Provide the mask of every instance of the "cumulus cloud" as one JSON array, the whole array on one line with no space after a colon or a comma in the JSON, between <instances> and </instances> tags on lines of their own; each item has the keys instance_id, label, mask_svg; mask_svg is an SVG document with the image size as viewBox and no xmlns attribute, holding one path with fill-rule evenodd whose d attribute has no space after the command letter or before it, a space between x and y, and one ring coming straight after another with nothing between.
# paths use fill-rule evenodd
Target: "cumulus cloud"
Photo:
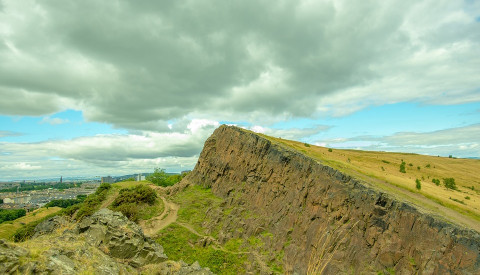
<instances>
[{"instance_id":1,"label":"cumulus cloud","mask_svg":"<svg viewBox=\"0 0 480 275\"><path fill-rule=\"evenodd\" d=\"M0 151L2 155L0 162L2 178L6 179L22 177L26 177L25 170L35 170L35 177L49 176L63 172L66 175L75 176L111 173L117 175L123 173L131 173L135 171L144 172L155 167L160 167L175 172L193 168L197 160L205 140L213 131L218 126L218 122L205 120L193 120L189 125L189 130L182 132L163 133L151 132L142 132L137 134L115 135L101 135L77 138L70 140L52 140L34 143L22 143L0 142Z\"/></svg>"},{"instance_id":2,"label":"cumulus cloud","mask_svg":"<svg viewBox=\"0 0 480 275\"><path fill-rule=\"evenodd\" d=\"M375 150L405 152L413 152L422 154L437 155L444 155L442 156L452 155L460 157L476 157L480 155L480 142L478 137L480 136L480 124L472 125L430 132L402 132L387 136L382 137L366 136L361 136L349 138L343 138L328 140L321 140L316 143L320 145L341 148L355 148L365 150Z\"/></svg>"},{"instance_id":3,"label":"cumulus cloud","mask_svg":"<svg viewBox=\"0 0 480 275\"><path fill-rule=\"evenodd\" d=\"M478 102L480 82L480 24L475 19L480 11L480 3L476 1L406 1L402 0L353 2L338 0L312 1L175 1L170 3L155 1L81 1L65 0L43 1L23 1L5 0L2 5L0 33L0 113L10 115L48 115L68 108L82 110L86 119L135 130L170 131L170 121L193 117L215 120L248 120L260 124L266 121L295 117L310 117L325 114L344 115L371 105L409 101L440 104Z\"/></svg>"}]
</instances>

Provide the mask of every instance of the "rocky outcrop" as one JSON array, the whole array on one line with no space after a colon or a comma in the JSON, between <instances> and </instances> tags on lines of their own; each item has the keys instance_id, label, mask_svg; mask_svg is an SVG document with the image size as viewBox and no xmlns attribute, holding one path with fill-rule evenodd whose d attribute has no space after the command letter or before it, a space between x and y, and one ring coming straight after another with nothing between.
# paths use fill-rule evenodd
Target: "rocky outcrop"
<instances>
[{"instance_id":1,"label":"rocky outcrop","mask_svg":"<svg viewBox=\"0 0 480 275\"><path fill-rule=\"evenodd\" d=\"M60 216L55 216L50 218L49 218L36 226L34 230L34 235L31 237L36 238L42 235L49 234L53 233L56 229L66 226L68 222L64 217Z\"/></svg>"},{"instance_id":2,"label":"rocky outcrop","mask_svg":"<svg viewBox=\"0 0 480 275\"><path fill-rule=\"evenodd\" d=\"M147 264L158 263L166 260L167 256L163 252L163 247L144 235L141 227L129 220L125 216L119 212L114 212L111 210L104 208L84 219L75 227L74 232L85 235L86 241L95 246L103 248L106 253L115 258L121 259L127 262L134 267L138 267Z\"/></svg>"},{"instance_id":3,"label":"rocky outcrop","mask_svg":"<svg viewBox=\"0 0 480 275\"><path fill-rule=\"evenodd\" d=\"M4 240L0 240L0 274L44 274L75 274L81 272L96 274L137 274L137 268L142 266L160 263L165 261L167 257L163 252L163 247L144 235L140 227L126 218L123 214L106 209L102 209L77 224L70 223L62 217L53 217L39 224L35 229L35 238L24 243L18 244L10 244Z\"/></svg>"},{"instance_id":4,"label":"rocky outcrop","mask_svg":"<svg viewBox=\"0 0 480 275\"><path fill-rule=\"evenodd\" d=\"M215 227L222 227L219 239L226 241L230 238L255 236L262 233L265 237L265 249L281 256L285 273L314 274L324 272L328 274L394 272L400 274L480 274L480 236L478 232L445 222L437 217L425 214L415 207L381 191L373 189L366 184L290 149L274 143L263 137L236 127L220 126L206 142L195 169L187 177L184 181L210 187L215 194L225 199L224 209L234 209L227 218L220 211L212 209L208 215L213 222L204 225L211 230Z\"/></svg>"}]
</instances>

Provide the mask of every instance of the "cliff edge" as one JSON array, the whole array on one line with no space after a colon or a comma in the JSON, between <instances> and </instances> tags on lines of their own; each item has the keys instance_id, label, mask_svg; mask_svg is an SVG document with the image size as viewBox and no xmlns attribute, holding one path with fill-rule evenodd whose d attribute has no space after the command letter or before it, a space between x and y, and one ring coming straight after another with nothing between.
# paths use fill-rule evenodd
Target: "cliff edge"
<instances>
[{"instance_id":1,"label":"cliff edge","mask_svg":"<svg viewBox=\"0 0 480 275\"><path fill-rule=\"evenodd\" d=\"M423 212L419 208L374 188L363 182L323 164L299 152L274 143L262 136L233 126L221 126L208 138L194 170L187 176L186 181L211 188L214 194L223 198L226 202L222 207L230 209L244 209L250 215L231 215L226 218L220 215L216 218L214 209L209 213L211 222L204 226L208 228L222 227L222 241L239 236L243 238L266 231L272 241L265 244L268 250L275 251L283 266L283 273L316 274L324 272L328 274L351 273L395 272L401 274L480 274L480 233L464 228Z\"/></svg>"}]
</instances>

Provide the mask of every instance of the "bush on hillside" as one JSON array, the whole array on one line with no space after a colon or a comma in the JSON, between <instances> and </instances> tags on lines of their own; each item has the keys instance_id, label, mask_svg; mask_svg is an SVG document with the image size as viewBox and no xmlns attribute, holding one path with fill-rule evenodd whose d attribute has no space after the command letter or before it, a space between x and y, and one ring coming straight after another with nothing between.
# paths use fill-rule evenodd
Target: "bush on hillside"
<instances>
[{"instance_id":1,"label":"bush on hillside","mask_svg":"<svg viewBox=\"0 0 480 275\"><path fill-rule=\"evenodd\" d=\"M456 184L454 178L443 178L443 182L445 187L449 189L455 190L457 189Z\"/></svg>"},{"instance_id":2,"label":"bush on hillside","mask_svg":"<svg viewBox=\"0 0 480 275\"><path fill-rule=\"evenodd\" d=\"M12 221L26 215L26 210L24 209L0 209L0 223L2 223L5 221Z\"/></svg>"},{"instance_id":3,"label":"bush on hillside","mask_svg":"<svg viewBox=\"0 0 480 275\"><path fill-rule=\"evenodd\" d=\"M421 189L421 183L419 179L416 179L415 183L416 181L416 189L419 190Z\"/></svg>"},{"instance_id":4,"label":"bush on hillside","mask_svg":"<svg viewBox=\"0 0 480 275\"><path fill-rule=\"evenodd\" d=\"M119 194L110 207L113 211L119 211L123 214L129 219L135 222L139 219L140 208L142 203L145 203L149 205L153 205L155 203L157 196L153 189L145 185L138 185L132 188L127 188L121 189Z\"/></svg>"},{"instance_id":5,"label":"bush on hillside","mask_svg":"<svg viewBox=\"0 0 480 275\"><path fill-rule=\"evenodd\" d=\"M147 203L151 205L155 203L155 199L157 198L155 191L151 188L145 185L138 185L132 188L127 188L121 189L119 194L112 204L113 207L116 207L122 204L133 203Z\"/></svg>"},{"instance_id":6,"label":"bush on hillside","mask_svg":"<svg viewBox=\"0 0 480 275\"><path fill-rule=\"evenodd\" d=\"M403 160L402 163L401 163L399 171L402 173L406 173L405 166L406 164Z\"/></svg>"},{"instance_id":7,"label":"bush on hillside","mask_svg":"<svg viewBox=\"0 0 480 275\"><path fill-rule=\"evenodd\" d=\"M438 179L433 178L432 181L434 183L438 186L440 185L440 180Z\"/></svg>"}]
</instances>

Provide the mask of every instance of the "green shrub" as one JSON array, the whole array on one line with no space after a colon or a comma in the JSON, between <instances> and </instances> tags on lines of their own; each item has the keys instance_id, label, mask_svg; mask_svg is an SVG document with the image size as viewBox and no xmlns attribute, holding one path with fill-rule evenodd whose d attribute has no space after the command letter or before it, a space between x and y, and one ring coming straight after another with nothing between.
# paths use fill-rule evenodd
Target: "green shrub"
<instances>
[{"instance_id":1,"label":"green shrub","mask_svg":"<svg viewBox=\"0 0 480 275\"><path fill-rule=\"evenodd\" d=\"M432 181L434 183L438 186L440 185L440 180L438 179L433 178Z\"/></svg>"},{"instance_id":2,"label":"green shrub","mask_svg":"<svg viewBox=\"0 0 480 275\"><path fill-rule=\"evenodd\" d=\"M468 196L466 196L465 199L469 200L472 199Z\"/></svg>"},{"instance_id":3,"label":"green shrub","mask_svg":"<svg viewBox=\"0 0 480 275\"><path fill-rule=\"evenodd\" d=\"M428 164L424 167L429 168L432 166L429 164Z\"/></svg>"},{"instance_id":4,"label":"green shrub","mask_svg":"<svg viewBox=\"0 0 480 275\"><path fill-rule=\"evenodd\" d=\"M333 151L330 147L328 150L328 152L332 152Z\"/></svg>"},{"instance_id":5,"label":"green shrub","mask_svg":"<svg viewBox=\"0 0 480 275\"><path fill-rule=\"evenodd\" d=\"M46 207L57 207L66 208L76 204L78 204L82 202L87 198L85 197L80 198L82 199L65 199L53 200L43 206Z\"/></svg>"},{"instance_id":6,"label":"green shrub","mask_svg":"<svg viewBox=\"0 0 480 275\"><path fill-rule=\"evenodd\" d=\"M405 166L406 164L403 160L401 164L400 163L400 167L399 171L402 173L406 173Z\"/></svg>"},{"instance_id":7,"label":"green shrub","mask_svg":"<svg viewBox=\"0 0 480 275\"><path fill-rule=\"evenodd\" d=\"M456 184L454 178L443 178L443 182L446 188L450 189L455 190L457 189Z\"/></svg>"},{"instance_id":8,"label":"green shrub","mask_svg":"<svg viewBox=\"0 0 480 275\"><path fill-rule=\"evenodd\" d=\"M391 163L390 162L386 160L383 160L381 161L387 164Z\"/></svg>"},{"instance_id":9,"label":"green shrub","mask_svg":"<svg viewBox=\"0 0 480 275\"><path fill-rule=\"evenodd\" d=\"M11 221L17 219L26 215L26 210L24 209L0 209L0 223L2 223L5 221Z\"/></svg>"},{"instance_id":10,"label":"green shrub","mask_svg":"<svg viewBox=\"0 0 480 275\"><path fill-rule=\"evenodd\" d=\"M416 179L415 183L416 181L416 189L419 190L421 189L421 183L419 179Z\"/></svg>"},{"instance_id":11,"label":"green shrub","mask_svg":"<svg viewBox=\"0 0 480 275\"><path fill-rule=\"evenodd\" d=\"M132 188L125 188L120 190L119 195L115 199L110 207L113 211L119 211L123 214L129 219L135 222L139 219L140 215L140 211L139 207L142 207L142 203L143 204L153 205L155 203L157 196L156 192L151 188L145 185L138 185Z\"/></svg>"},{"instance_id":12,"label":"green shrub","mask_svg":"<svg viewBox=\"0 0 480 275\"><path fill-rule=\"evenodd\" d=\"M306 143L304 143L305 148L306 147L310 147L310 144Z\"/></svg>"},{"instance_id":13,"label":"green shrub","mask_svg":"<svg viewBox=\"0 0 480 275\"><path fill-rule=\"evenodd\" d=\"M132 188L127 188L121 189L119 194L112 204L113 208L122 205L120 204L137 203L147 203L151 205L154 203L157 196L153 189L145 185L138 185Z\"/></svg>"}]
</instances>

